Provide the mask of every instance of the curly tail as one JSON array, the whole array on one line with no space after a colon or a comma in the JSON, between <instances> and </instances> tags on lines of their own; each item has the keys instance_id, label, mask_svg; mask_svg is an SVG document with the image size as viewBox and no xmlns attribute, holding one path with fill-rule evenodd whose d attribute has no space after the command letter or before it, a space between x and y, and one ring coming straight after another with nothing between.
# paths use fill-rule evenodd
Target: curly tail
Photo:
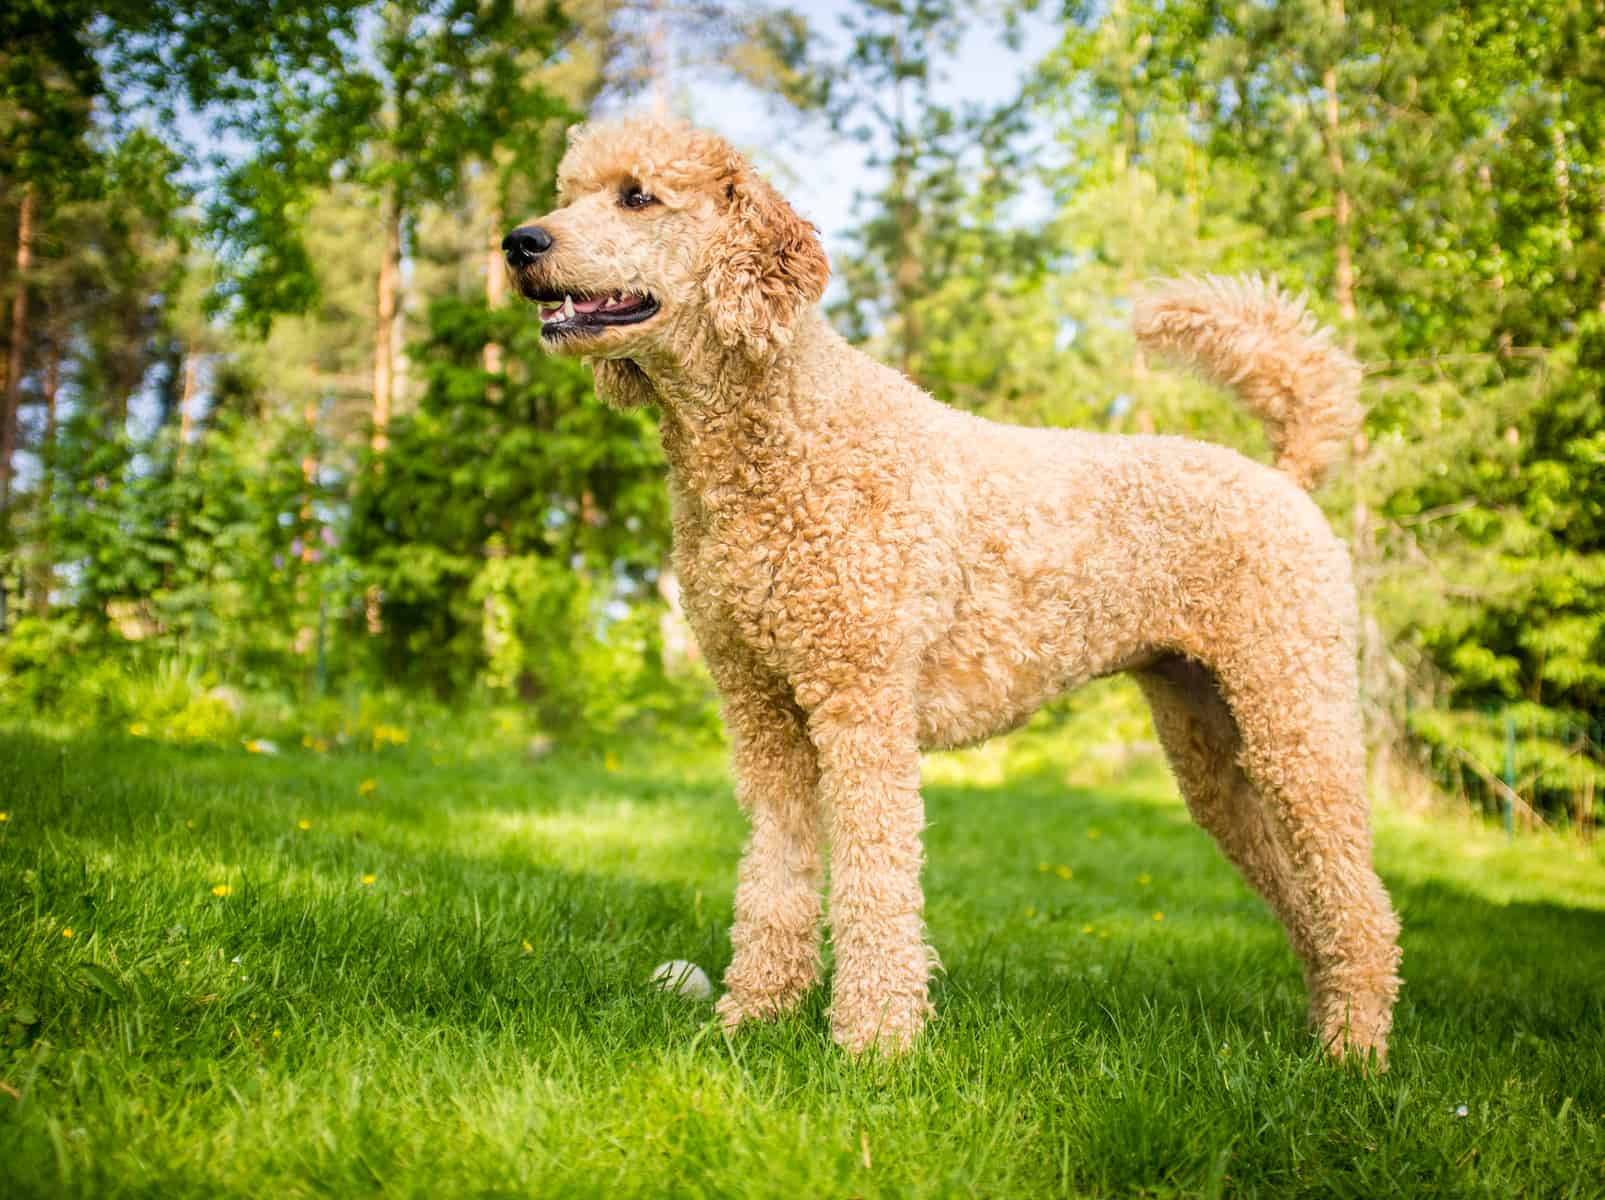
<instances>
[{"instance_id":1,"label":"curly tail","mask_svg":"<svg viewBox=\"0 0 1605 1200\"><path fill-rule=\"evenodd\" d=\"M1333 343L1331 330L1319 326L1301 298L1290 296L1273 281L1254 276L1230 278L1207 276L1167 281L1137 303L1132 319L1136 337L1144 347L1186 360L1211 381L1235 388L1242 402L1264 422L1276 456L1276 465L1308 491L1316 485L1360 427L1364 411L1356 399L1361 375L1359 363Z\"/></svg>"}]
</instances>

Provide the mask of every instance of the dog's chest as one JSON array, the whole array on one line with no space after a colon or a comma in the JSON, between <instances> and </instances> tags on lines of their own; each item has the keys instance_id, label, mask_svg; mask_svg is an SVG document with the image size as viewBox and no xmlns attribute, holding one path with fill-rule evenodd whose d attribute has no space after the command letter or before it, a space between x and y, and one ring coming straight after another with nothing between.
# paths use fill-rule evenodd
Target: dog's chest
<instances>
[{"instance_id":1,"label":"dog's chest","mask_svg":"<svg viewBox=\"0 0 1605 1200\"><path fill-rule=\"evenodd\" d=\"M676 522L675 563L683 585L683 604L705 655L717 656L734 642L769 667L780 668L782 634L786 625L785 580L794 550L794 534L771 512L747 510L715 519Z\"/></svg>"}]
</instances>

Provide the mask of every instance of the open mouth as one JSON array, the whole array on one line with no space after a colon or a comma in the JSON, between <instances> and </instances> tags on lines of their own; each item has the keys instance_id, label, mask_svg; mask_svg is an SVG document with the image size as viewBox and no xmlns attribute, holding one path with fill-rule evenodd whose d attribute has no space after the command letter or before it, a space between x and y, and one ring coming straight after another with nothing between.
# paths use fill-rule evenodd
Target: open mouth
<instances>
[{"instance_id":1,"label":"open mouth","mask_svg":"<svg viewBox=\"0 0 1605 1200\"><path fill-rule=\"evenodd\" d=\"M658 311L659 304L652 296L632 293L615 293L609 296L576 296L572 294L537 293L529 296L539 306L543 337L557 337L610 327L636 324L648 319Z\"/></svg>"}]
</instances>

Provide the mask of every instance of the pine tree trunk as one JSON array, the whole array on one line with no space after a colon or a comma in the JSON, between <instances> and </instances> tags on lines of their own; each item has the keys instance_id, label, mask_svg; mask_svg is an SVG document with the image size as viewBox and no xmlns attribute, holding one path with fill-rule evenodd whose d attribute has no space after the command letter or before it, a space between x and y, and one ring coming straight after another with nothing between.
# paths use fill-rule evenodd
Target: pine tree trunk
<instances>
[{"instance_id":1,"label":"pine tree trunk","mask_svg":"<svg viewBox=\"0 0 1605 1200\"><path fill-rule=\"evenodd\" d=\"M312 587L322 588L321 569L315 574L309 569L321 552L321 528L317 520L315 498L319 470L318 441L319 403L315 389L303 405L303 417L308 437L308 447L301 461L303 489L298 517L298 528L302 543L301 562L296 569L296 612L306 615L313 607ZM317 630L313 625L301 624L297 629L293 644L295 653L306 657L316 648ZM312 371L315 381L316 371L315 364Z\"/></svg>"},{"instance_id":2,"label":"pine tree trunk","mask_svg":"<svg viewBox=\"0 0 1605 1200\"><path fill-rule=\"evenodd\" d=\"M30 589L33 609L38 617L48 616L54 575L53 555L50 538L50 522L53 508L54 456L58 425L58 406L61 354L60 338L53 333L49 336L43 388L43 398L45 409L45 426L41 451L40 490L34 560Z\"/></svg>"},{"instance_id":3,"label":"pine tree trunk","mask_svg":"<svg viewBox=\"0 0 1605 1200\"><path fill-rule=\"evenodd\" d=\"M387 188L381 204L382 252L377 289L372 418L372 449L377 454L382 454L388 445L387 431L390 418L394 370L394 333L400 250L400 211L393 191Z\"/></svg>"},{"instance_id":4,"label":"pine tree trunk","mask_svg":"<svg viewBox=\"0 0 1605 1200\"><path fill-rule=\"evenodd\" d=\"M177 460L178 464L182 465L193 428L193 408L198 382L198 365L199 355L196 340L192 338L186 350L184 361L183 380L180 402L180 427Z\"/></svg>"},{"instance_id":5,"label":"pine tree trunk","mask_svg":"<svg viewBox=\"0 0 1605 1200\"><path fill-rule=\"evenodd\" d=\"M899 214L898 259L895 274L897 305L901 317L902 335L900 342L900 369L913 379L915 359L922 341L922 329L916 303L922 269L914 249L914 228L917 221L917 211L909 193L907 166L899 168L897 187L899 191L897 205Z\"/></svg>"},{"instance_id":6,"label":"pine tree trunk","mask_svg":"<svg viewBox=\"0 0 1605 1200\"><path fill-rule=\"evenodd\" d=\"M892 52L896 75L893 180L894 206L897 213L897 227L892 279L894 307L901 329L899 341L899 366L905 375L915 378L914 363L923 337L915 305L922 274L922 266L915 251L918 211L911 193L912 162L914 153L913 138L907 126L905 82L901 76L902 42L894 37Z\"/></svg>"},{"instance_id":7,"label":"pine tree trunk","mask_svg":"<svg viewBox=\"0 0 1605 1200\"><path fill-rule=\"evenodd\" d=\"M490 212L485 264L486 268L485 294L487 309L494 314L504 302L506 291L506 267L500 247L504 217L500 206L493 206ZM498 342L490 340L483 347L483 368L487 374L494 377L501 374L503 367L503 350ZM493 380L488 389L493 399L499 392L499 388Z\"/></svg>"},{"instance_id":8,"label":"pine tree trunk","mask_svg":"<svg viewBox=\"0 0 1605 1200\"><path fill-rule=\"evenodd\" d=\"M32 249L35 201L35 190L30 182L23 185L17 237L15 284L11 315L9 349L3 406L0 410L0 507L9 510L18 435L19 409L27 332L28 280Z\"/></svg>"},{"instance_id":9,"label":"pine tree trunk","mask_svg":"<svg viewBox=\"0 0 1605 1200\"><path fill-rule=\"evenodd\" d=\"M1118 83L1119 132L1114 144L1114 167L1118 185L1117 191L1128 228L1138 233L1125 241L1119 275L1121 295L1128 301L1134 298L1143 274L1143 244L1141 232L1144 228L1140 190L1142 182L1133 175L1140 153L1138 118L1140 100L1129 83ZM1141 435L1155 432L1155 419L1148 398L1148 365L1143 346L1134 342L1129 371L1129 387L1131 427ZM1126 0L1114 0L1110 7L1109 18L1119 40L1125 43L1130 39ZM1129 79L1140 63L1142 51L1135 50L1119 64L1111 64L1117 77Z\"/></svg>"},{"instance_id":10,"label":"pine tree trunk","mask_svg":"<svg viewBox=\"0 0 1605 1200\"><path fill-rule=\"evenodd\" d=\"M1340 315L1345 322L1352 321L1356 316L1354 271L1352 261L1350 200L1345 184L1345 165L1340 138L1340 112L1336 65L1332 63L1323 71L1323 84L1326 100L1325 127L1324 131L1329 169L1332 176L1334 192L1335 256L1335 297ZM1331 14L1335 27L1340 30L1345 22L1344 0L1332 0Z\"/></svg>"},{"instance_id":11,"label":"pine tree trunk","mask_svg":"<svg viewBox=\"0 0 1605 1200\"><path fill-rule=\"evenodd\" d=\"M669 34L664 0L650 0L651 27L648 35L653 116L660 119L668 117L670 109L671 70L669 50Z\"/></svg>"}]
</instances>

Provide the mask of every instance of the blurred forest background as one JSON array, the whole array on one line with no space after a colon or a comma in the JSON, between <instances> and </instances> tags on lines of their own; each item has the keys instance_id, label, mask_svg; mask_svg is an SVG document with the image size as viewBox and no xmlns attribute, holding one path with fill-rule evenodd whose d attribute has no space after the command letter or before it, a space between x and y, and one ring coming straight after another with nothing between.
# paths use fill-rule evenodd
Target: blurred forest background
<instances>
[{"instance_id":1,"label":"blurred forest background","mask_svg":"<svg viewBox=\"0 0 1605 1200\"><path fill-rule=\"evenodd\" d=\"M1155 0L962 5L931 0L848 0L828 14L720 0L256 0L11 0L0 14L0 681L7 720L31 712L179 740L242 735L242 710L266 697L309 744L348 729L358 695L377 741L376 701L502 712L558 738L712 724L710 695L666 613L667 505L653 417L597 404L585 369L541 355L536 320L507 293L497 243L513 222L546 209L566 127L592 113L655 103L719 127L697 90L714 79L763 106L778 138L804 127L864 140L876 169L827 303L844 332L948 402L1011 422L1195 434L1263 454L1258 434L1227 399L1143 359L1125 331L1129 297L1152 275L1265 271L1304 291L1365 364L1369 421L1351 464L1320 497L1356 559L1366 610L1362 663L1374 746L1383 758L1526 817L1593 825L1605 676L1605 3ZM1014 42L1030 64L1017 95L989 104L953 103L955 49L978 29Z\"/></svg>"}]
</instances>

